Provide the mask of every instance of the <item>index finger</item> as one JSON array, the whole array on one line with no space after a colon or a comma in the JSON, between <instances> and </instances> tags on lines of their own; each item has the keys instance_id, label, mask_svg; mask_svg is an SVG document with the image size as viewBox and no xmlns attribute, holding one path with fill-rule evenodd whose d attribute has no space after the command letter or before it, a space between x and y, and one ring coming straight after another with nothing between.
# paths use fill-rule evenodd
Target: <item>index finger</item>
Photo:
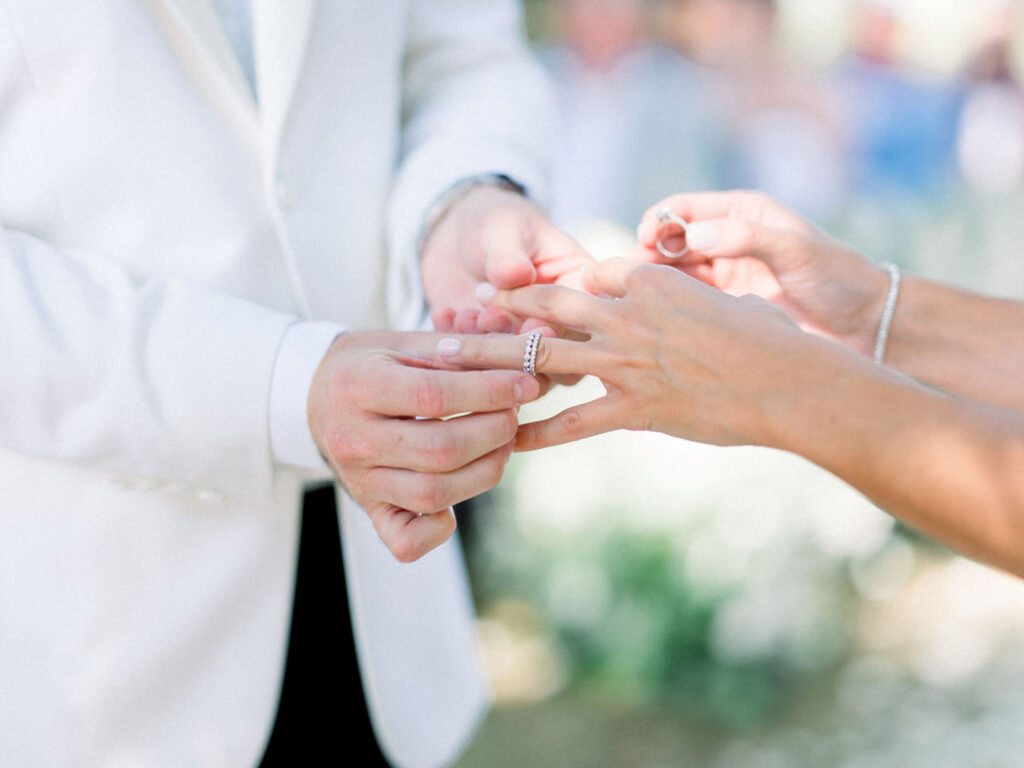
<instances>
[{"instance_id":1,"label":"index finger","mask_svg":"<svg viewBox=\"0 0 1024 768\"><path fill-rule=\"evenodd\" d=\"M578 290L554 285L532 285L511 290L497 291L489 284L481 284L477 290L477 298L487 306L501 308L523 318L532 318L556 326L586 332L594 331L600 327L607 301Z\"/></svg>"}]
</instances>

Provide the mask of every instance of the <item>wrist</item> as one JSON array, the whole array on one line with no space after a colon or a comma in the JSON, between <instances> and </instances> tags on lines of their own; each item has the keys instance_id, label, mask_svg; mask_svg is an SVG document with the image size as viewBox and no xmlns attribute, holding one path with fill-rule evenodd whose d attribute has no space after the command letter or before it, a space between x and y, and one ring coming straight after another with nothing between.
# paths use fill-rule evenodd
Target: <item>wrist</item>
<instances>
[{"instance_id":1,"label":"wrist","mask_svg":"<svg viewBox=\"0 0 1024 768\"><path fill-rule=\"evenodd\" d=\"M888 263L881 266L888 273L889 279L885 300L879 320L873 351L873 359L876 364L882 365L884 362L890 328L898 301L901 278L901 272L895 264Z\"/></svg>"},{"instance_id":2,"label":"wrist","mask_svg":"<svg viewBox=\"0 0 1024 768\"><path fill-rule=\"evenodd\" d=\"M899 288L899 276L894 280L890 269L895 269L894 265L872 263L856 252L857 271L848 282L851 304L855 308L837 334L837 338L847 346L869 358L874 358L880 354L884 355L887 345L891 319L894 311L892 291Z\"/></svg>"},{"instance_id":3,"label":"wrist","mask_svg":"<svg viewBox=\"0 0 1024 768\"><path fill-rule=\"evenodd\" d=\"M465 189L448 205L442 218L437 221L422 245L419 257L419 272L427 304L432 309L449 307L457 310L478 305L466 288L488 280L504 287L531 283L536 275L529 251L544 219L539 209L522 194L500 186L478 184Z\"/></svg>"},{"instance_id":4,"label":"wrist","mask_svg":"<svg viewBox=\"0 0 1024 768\"><path fill-rule=\"evenodd\" d=\"M787 379L766 397L762 411L763 445L800 455L816 463L824 462L837 441L837 435L851 420L850 402L865 401L868 383L880 373L879 368L863 356L828 340L808 334L786 360Z\"/></svg>"},{"instance_id":5,"label":"wrist","mask_svg":"<svg viewBox=\"0 0 1024 768\"><path fill-rule=\"evenodd\" d=\"M524 198L527 192L523 186L504 174L485 174L464 179L454 185L434 203L424 219L424 224L417 245L417 252L422 257L434 233L465 198L482 190L498 190Z\"/></svg>"},{"instance_id":6,"label":"wrist","mask_svg":"<svg viewBox=\"0 0 1024 768\"><path fill-rule=\"evenodd\" d=\"M748 398L750 407L755 410L753 444L807 456L807 443L820 433L831 434L828 425L835 423L836 417L830 412L834 401L829 395L836 382L845 376L850 365L862 365L864 361L850 350L820 335L797 331L789 340L773 346L774 367L760 377L762 390L756 396Z\"/></svg>"},{"instance_id":7,"label":"wrist","mask_svg":"<svg viewBox=\"0 0 1024 768\"><path fill-rule=\"evenodd\" d=\"M922 361L939 360L959 350L985 344L987 335L984 331L969 333L962 322L964 308L956 299L960 296L919 277L903 275L900 281L899 296L886 346L886 365L937 385L941 388L949 388L951 383L943 379L940 384L922 369ZM952 327L948 323L953 317L957 321Z\"/></svg>"}]
</instances>

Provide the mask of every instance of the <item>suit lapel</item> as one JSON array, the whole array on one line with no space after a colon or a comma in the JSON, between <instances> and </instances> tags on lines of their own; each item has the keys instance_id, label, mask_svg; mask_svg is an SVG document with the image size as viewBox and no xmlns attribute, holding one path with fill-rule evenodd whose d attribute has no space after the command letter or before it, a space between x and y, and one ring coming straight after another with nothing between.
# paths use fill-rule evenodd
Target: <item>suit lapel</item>
<instances>
[{"instance_id":1,"label":"suit lapel","mask_svg":"<svg viewBox=\"0 0 1024 768\"><path fill-rule=\"evenodd\" d=\"M178 46L187 66L201 79L219 84L240 107L254 116L258 108L263 153L271 160L275 157L292 99L302 68L316 6L316 0L252 0L254 48L258 102L254 96L216 10L210 0L148 0L172 39Z\"/></svg>"},{"instance_id":2,"label":"suit lapel","mask_svg":"<svg viewBox=\"0 0 1024 768\"><path fill-rule=\"evenodd\" d=\"M166 28L169 36L178 46L180 54L188 67L200 79L217 83L236 100L242 102L238 105L251 112L255 109L255 100L240 63L213 4L208 0L149 0L154 12Z\"/></svg>"},{"instance_id":3,"label":"suit lapel","mask_svg":"<svg viewBox=\"0 0 1024 768\"><path fill-rule=\"evenodd\" d=\"M256 74L265 155L269 158L275 157L295 89L302 69L316 6L316 0L253 0L253 21Z\"/></svg>"}]
</instances>

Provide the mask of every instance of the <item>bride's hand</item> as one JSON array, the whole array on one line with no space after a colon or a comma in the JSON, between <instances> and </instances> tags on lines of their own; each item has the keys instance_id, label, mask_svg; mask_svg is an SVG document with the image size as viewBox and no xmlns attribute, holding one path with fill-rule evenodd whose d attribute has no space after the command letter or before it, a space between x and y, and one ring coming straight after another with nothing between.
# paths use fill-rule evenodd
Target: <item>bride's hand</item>
<instances>
[{"instance_id":1,"label":"bride's hand","mask_svg":"<svg viewBox=\"0 0 1024 768\"><path fill-rule=\"evenodd\" d=\"M638 229L639 242L633 257L640 261L670 264L708 284L734 295L755 294L772 302L785 311L804 329L831 339L870 356L888 284L887 274L850 248L830 238L825 232L765 195L757 192L734 191L675 195L656 204L646 212ZM689 223L684 237L677 228L662 228L657 213L665 208ZM689 250L679 258L667 258L656 247L661 234L668 251Z\"/></svg>"},{"instance_id":2,"label":"bride's hand","mask_svg":"<svg viewBox=\"0 0 1024 768\"><path fill-rule=\"evenodd\" d=\"M566 410L552 419L521 425L516 450L529 450L563 443L617 429L652 430L712 444L771 444L771 422L801 390L793 382L793 375L827 347L849 358L839 347L802 332L786 314L756 296L734 297L709 287L672 268L612 258L594 267L588 280L598 296L553 286L534 286L496 293L492 306L573 329L589 336L587 342L543 337L537 354L536 371L551 374L593 374L603 382L607 395ZM447 363L469 368L519 368L523 360L524 337L491 335L447 339L437 351Z\"/></svg>"}]
</instances>

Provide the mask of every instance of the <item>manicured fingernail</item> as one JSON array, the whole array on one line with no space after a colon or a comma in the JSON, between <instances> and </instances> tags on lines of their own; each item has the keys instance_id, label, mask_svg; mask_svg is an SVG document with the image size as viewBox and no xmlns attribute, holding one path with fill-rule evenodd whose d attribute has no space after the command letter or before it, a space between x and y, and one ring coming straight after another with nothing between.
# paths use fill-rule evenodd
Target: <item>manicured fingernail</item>
<instances>
[{"instance_id":1,"label":"manicured fingernail","mask_svg":"<svg viewBox=\"0 0 1024 768\"><path fill-rule=\"evenodd\" d=\"M638 225L637 232L637 238L640 243L646 243L653 239L655 235L653 225L645 220Z\"/></svg>"},{"instance_id":2,"label":"manicured fingernail","mask_svg":"<svg viewBox=\"0 0 1024 768\"><path fill-rule=\"evenodd\" d=\"M522 376L514 383L514 392L517 402L522 403L534 400L540 394L540 385L534 377L528 376Z\"/></svg>"},{"instance_id":3,"label":"manicured fingernail","mask_svg":"<svg viewBox=\"0 0 1024 768\"><path fill-rule=\"evenodd\" d=\"M477 298L481 303L486 304L490 303L494 298L497 293L497 288L492 284L484 282L477 285L475 293Z\"/></svg>"},{"instance_id":4,"label":"manicured fingernail","mask_svg":"<svg viewBox=\"0 0 1024 768\"><path fill-rule=\"evenodd\" d=\"M463 345L461 340L450 338L444 338L439 341L437 345L437 353L443 357L452 357L459 353Z\"/></svg>"},{"instance_id":5,"label":"manicured fingernail","mask_svg":"<svg viewBox=\"0 0 1024 768\"><path fill-rule=\"evenodd\" d=\"M717 225L712 222L695 222L688 225L686 232L686 243L691 249L699 251L706 251L712 249L718 244L720 238Z\"/></svg>"}]
</instances>

